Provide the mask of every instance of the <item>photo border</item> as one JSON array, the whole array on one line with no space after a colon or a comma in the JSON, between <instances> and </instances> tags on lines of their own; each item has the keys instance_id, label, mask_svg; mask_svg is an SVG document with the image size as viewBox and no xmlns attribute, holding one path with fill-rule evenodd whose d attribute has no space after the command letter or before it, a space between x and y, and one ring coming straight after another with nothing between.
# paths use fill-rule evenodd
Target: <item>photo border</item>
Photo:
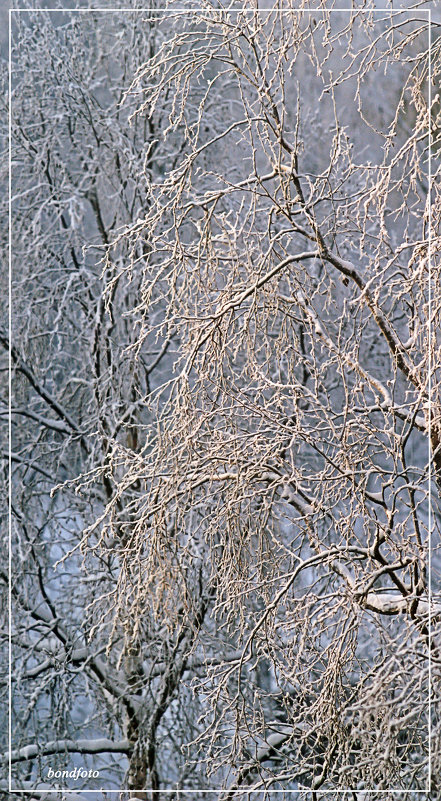
<instances>
[{"instance_id":1,"label":"photo border","mask_svg":"<svg viewBox=\"0 0 441 801\"><path fill-rule=\"evenodd\" d=\"M41 796L51 793L60 793L69 795L99 793L122 793L121 789L104 789L85 790L70 788L12 789L12 59L12 13L48 12L53 13L102 13L131 12L155 14L193 14L197 9L181 7L171 10L127 7L115 8L26 8L10 7L8 17L8 217L9 230L8 251L9 262L8 281L8 322L9 340L8 363L8 474L9 478L8 493L8 614L9 618L8 633L8 655L9 659L8 686L8 793L27 793ZM431 120L432 98L432 16L431 9L412 8L402 9L364 8L288 9L299 13L308 12L316 14L325 12L388 13L390 17L414 11L427 14L428 34L428 199L428 342L429 346L428 365L428 494L429 501L428 516L428 597L429 601L428 624L428 640L429 644L428 669L429 692L428 707L428 773L426 790L359 790L365 795L376 793L399 793L430 794L432 771L432 660L431 655L432 633L432 564L431 560L433 519L431 499L433 478L431 446L432 418L432 343L433 339L432 320L432 141ZM184 795L195 793L227 793L229 788L222 789L192 790L161 789L148 791L154 793ZM235 794L271 793L286 793L293 794L314 792L308 789L296 790L251 790L246 788L233 790ZM243 12L278 13L276 8L253 9L245 6L232 9L212 9L238 13ZM316 793L331 793L335 794L355 792L349 788L342 790L317 790Z\"/></svg>"}]
</instances>

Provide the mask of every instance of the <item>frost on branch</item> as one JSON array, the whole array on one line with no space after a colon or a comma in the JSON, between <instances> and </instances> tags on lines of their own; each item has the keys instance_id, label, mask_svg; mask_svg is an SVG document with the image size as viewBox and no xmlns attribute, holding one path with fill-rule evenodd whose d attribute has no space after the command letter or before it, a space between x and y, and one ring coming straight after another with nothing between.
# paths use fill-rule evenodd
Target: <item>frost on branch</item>
<instances>
[{"instance_id":1,"label":"frost on branch","mask_svg":"<svg viewBox=\"0 0 441 801\"><path fill-rule=\"evenodd\" d=\"M438 493L441 472L439 368L439 182L434 167L439 125L433 129L432 183L429 187L429 112L428 5L404 11L360 9L344 12L284 1L264 12L233 3L226 11L205 0L186 15L171 1L163 15L142 11L64 15L58 27L37 11L19 17L13 63L14 376L14 568L14 775L22 787L44 783L49 757L63 767L79 755L101 771L100 783L141 799L157 799L160 791L218 791L228 801L251 789L262 800L266 790L314 792L369 791L371 799L394 789L405 799L428 788L428 657L437 678L441 601L438 590ZM440 795L438 729L433 720L432 792ZM432 77L439 81L438 27L432 29ZM429 592L428 549L432 526L432 596Z\"/></svg>"}]
</instances>

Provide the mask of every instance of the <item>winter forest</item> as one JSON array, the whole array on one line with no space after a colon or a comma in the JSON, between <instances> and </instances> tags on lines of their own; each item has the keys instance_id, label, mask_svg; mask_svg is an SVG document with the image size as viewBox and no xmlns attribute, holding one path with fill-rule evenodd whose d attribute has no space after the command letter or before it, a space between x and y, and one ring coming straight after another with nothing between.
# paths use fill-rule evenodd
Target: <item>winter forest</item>
<instances>
[{"instance_id":1,"label":"winter forest","mask_svg":"<svg viewBox=\"0 0 441 801\"><path fill-rule=\"evenodd\" d=\"M106 2L96 5L26 3L11 12L10 49L2 60L2 273L0 347L2 448L1 628L0 797L25 801L270 801L367 801L441 799L440 652L441 349L440 306L441 3L313 0L155 0Z\"/></svg>"}]
</instances>

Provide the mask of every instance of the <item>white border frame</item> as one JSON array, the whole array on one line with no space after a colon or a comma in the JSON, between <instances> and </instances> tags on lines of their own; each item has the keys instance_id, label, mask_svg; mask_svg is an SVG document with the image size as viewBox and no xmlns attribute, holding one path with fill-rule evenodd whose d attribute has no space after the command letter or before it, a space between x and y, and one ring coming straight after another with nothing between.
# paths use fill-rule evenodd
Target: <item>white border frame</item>
<instances>
[{"instance_id":1,"label":"white border frame","mask_svg":"<svg viewBox=\"0 0 441 801\"><path fill-rule=\"evenodd\" d=\"M10 7L8 13L8 147L9 147L8 198L9 241L8 241L9 273L8 273L8 334L9 334L9 352L8 352L8 568L9 568L8 616L9 615L8 638L8 793L27 793L36 796L50 793L72 794L121 793L121 790L107 789L77 790L72 788L42 789L12 789L12 13L31 13L34 12L70 13L89 13L137 12L137 13L164 14L170 12L165 9L133 8L30 8L30 9ZM427 777L427 790L317 790L316 793L334 794L361 792L364 796L375 793L409 793L430 795L432 777L432 660L431 660L431 643L432 643L432 598L431 550L432 551L432 505L431 505L433 474L432 475L431 430L432 430L432 131L431 131L431 109L432 109L432 21L430 8L388 9L378 8L291 9L292 11L314 13L334 12L388 13L391 18L411 11L427 14L428 23L428 343L429 343L429 355L428 355L428 597L429 597L428 638L429 639L428 680L429 681L429 700L428 700L428 777ZM228 793L228 788L220 790L149 790L150 793L176 794L178 799L180 794L202 793ZM235 794L247 793L310 793L312 790L234 790ZM195 9L181 7L174 9L170 13L193 14ZM255 11L253 8L222 9L236 13L245 11ZM271 13L277 10L273 8L257 9L260 13Z\"/></svg>"}]
</instances>

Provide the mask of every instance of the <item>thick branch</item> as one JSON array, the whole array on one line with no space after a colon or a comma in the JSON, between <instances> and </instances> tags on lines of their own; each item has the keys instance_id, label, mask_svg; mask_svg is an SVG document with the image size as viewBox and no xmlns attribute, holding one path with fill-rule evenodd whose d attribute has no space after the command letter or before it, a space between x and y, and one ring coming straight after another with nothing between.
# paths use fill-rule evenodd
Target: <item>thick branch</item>
<instances>
[{"instance_id":1,"label":"thick branch","mask_svg":"<svg viewBox=\"0 0 441 801\"><path fill-rule=\"evenodd\" d=\"M48 742L42 745L35 743L23 747L4 754L3 761L8 762L10 758L13 763L30 760L40 756L50 755L60 753L77 753L86 754L109 753L119 753L130 754L131 750L131 743L127 740L114 741L104 738L92 740L78 740L62 739Z\"/></svg>"}]
</instances>

